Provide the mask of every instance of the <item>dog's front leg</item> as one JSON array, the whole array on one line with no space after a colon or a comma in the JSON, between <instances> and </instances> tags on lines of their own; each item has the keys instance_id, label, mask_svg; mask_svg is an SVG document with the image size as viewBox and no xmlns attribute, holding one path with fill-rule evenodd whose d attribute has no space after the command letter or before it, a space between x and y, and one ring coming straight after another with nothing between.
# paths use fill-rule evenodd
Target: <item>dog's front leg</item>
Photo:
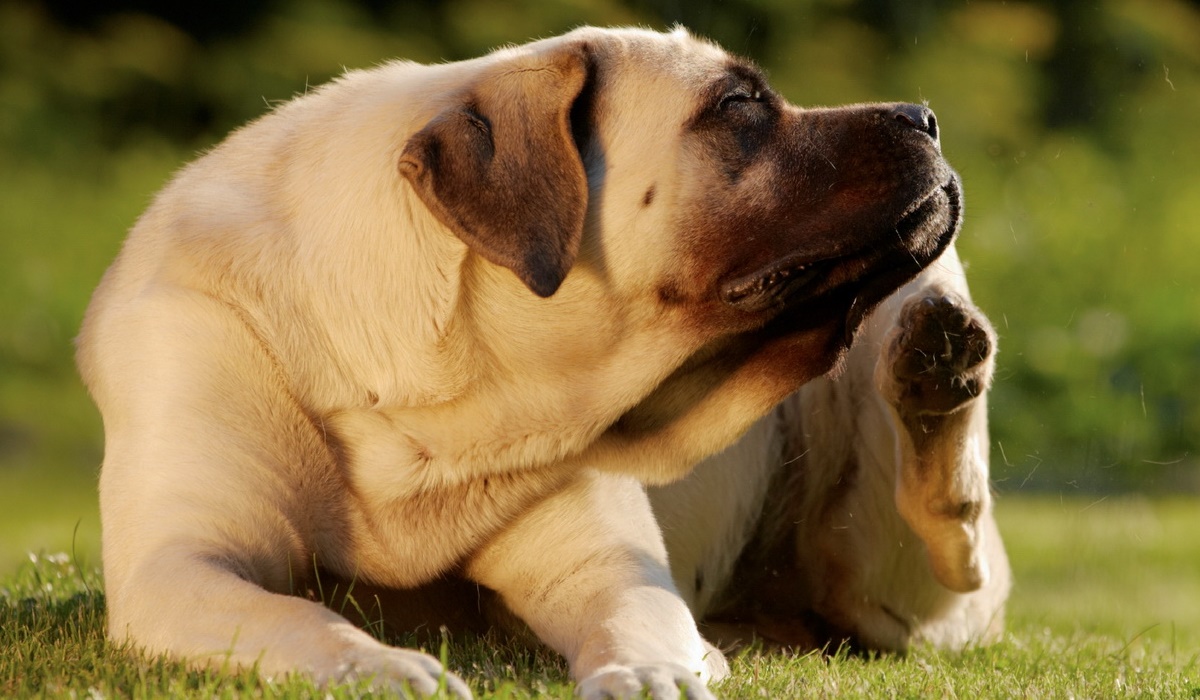
<instances>
[{"instance_id":1,"label":"dog's front leg","mask_svg":"<svg viewBox=\"0 0 1200 700\"><path fill-rule=\"evenodd\" d=\"M655 699L677 699L682 691L690 698L712 698L705 683L728 675L728 666L722 655L701 638L691 614L672 583L666 552L643 488L631 478L585 470L566 488L538 504L487 545L470 562L467 571L471 578L498 591L509 608L527 623L539 638L567 658L582 698L631 697L646 693Z\"/></svg>"},{"instance_id":2,"label":"dog's front leg","mask_svg":"<svg viewBox=\"0 0 1200 700\"><path fill-rule=\"evenodd\" d=\"M114 640L200 667L256 668L266 677L304 673L320 684L369 678L376 685L432 696L442 683L457 697L470 697L470 689L429 654L386 646L320 604L291 595L312 566L317 532L332 532L341 496L326 487L336 466L320 432L284 388L280 372L253 333L225 305L191 291L156 288L102 319L103 354L85 342L85 372L105 418L106 446L100 481L109 634Z\"/></svg>"},{"instance_id":3,"label":"dog's front leg","mask_svg":"<svg viewBox=\"0 0 1200 700\"><path fill-rule=\"evenodd\" d=\"M184 542L176 546L147 552L153 559L125 577L125 587L109 591L110 636L155 654L163 653L194 667L233 669L254 668L265 677L276 678L295 673L309 676L317 684L367 681L375 687L423 697L437 695L442 684L448 697L471 698L471 691L461 679L445 670L436 658L415 650L386 646L318 602L269 591L246 578L254 573L231 553L197 551Z\"/></svg>"}]
</instances>

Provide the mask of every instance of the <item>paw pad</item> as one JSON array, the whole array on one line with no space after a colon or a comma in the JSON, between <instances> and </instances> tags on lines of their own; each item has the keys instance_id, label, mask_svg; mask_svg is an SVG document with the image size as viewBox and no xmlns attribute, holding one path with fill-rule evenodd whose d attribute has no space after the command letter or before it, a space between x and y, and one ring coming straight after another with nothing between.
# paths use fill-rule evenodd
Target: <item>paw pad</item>
<instances>
[{"instance_id":1,"label":"paw pad","mask_svg":"<svg viewBox=\"0 0 1200 700\"><path fill-rule=\"evenodd\" d=\"M910 413L949 413L981 394L990 383L991 367L987 362L995 347L993 331L985 316L976 308L955 294L936 294L912 300L901 311L897 332L889 349L892 375L899 405Z\"/></svg>"}]
</instances>

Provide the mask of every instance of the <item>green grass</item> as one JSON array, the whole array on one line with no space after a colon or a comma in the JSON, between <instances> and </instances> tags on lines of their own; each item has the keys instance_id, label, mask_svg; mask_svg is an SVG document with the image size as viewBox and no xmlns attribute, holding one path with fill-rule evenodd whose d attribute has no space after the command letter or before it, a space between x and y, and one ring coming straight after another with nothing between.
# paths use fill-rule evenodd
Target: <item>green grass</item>
<instances>
[{"instance_id":1,"label":"green grass","mask_svg":"<svg viewBox=\"0 0 1200 700\"><path fill-rule=\"evenodd\" d=\"M733 676L716 690L725 698L929 698L1070 698L1200 698L1200 502L1185 499L1152 501L1129 498L1074 500L1009 496L1000 500L999 513L1017 579L1009 610L1009 632L1001 644L950 655L920 648L907 656L864 658L845 654L789 656L749 652L733 659ZM174 663L139 656L104 641L102 582L94 567L68 554L29 556L22 564L0 576L0 682L0 697L111 697L360 697L371 692L361 685L319 690L300 678L269 682L253 673L191 672ZM546 651L532 651L490 638L452 639L444 648L426 648L433 654L448 654L449 665L463 674L481 698L572 697L563 662Z\"/></svg>"}]
</instances>

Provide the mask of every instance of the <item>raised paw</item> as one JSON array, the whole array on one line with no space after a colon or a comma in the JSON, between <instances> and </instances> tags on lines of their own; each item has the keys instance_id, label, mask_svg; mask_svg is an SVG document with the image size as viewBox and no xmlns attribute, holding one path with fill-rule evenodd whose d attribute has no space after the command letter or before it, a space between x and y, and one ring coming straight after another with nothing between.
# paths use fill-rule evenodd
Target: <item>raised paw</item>
<instances>
[{"instance_id":1,"label":"raised paw","mask_svg":"<svg viewBox=\"0 0 1200 700\"><path fill-rule=\"evenodd\" d=\"M577 695L584 700L622 700L636 698L650 698L654 700L678 700L683 697L692 700L716 700L714 696L699 677L683 666L676 664L662 664L638 666L628 666L614 664L603 667L579 683L576 689Z\"/></svg>"},{"instance_id":2,"label":"raised paw","mask_svg":"<svg viewBox=\"0 0 1200 700\"><path fill-rule=\"evenodd\" d=\"M983 393L990 383L993 365L991 361L995 346L994 331L982 312L954 292L934 292L908 301L900 313L897 328L885 350L884 360L890 368L890 376L883 381L883 393L905 415L913 417L924 414L944 414L952 412Z\"/></svg>"}]
</instances>

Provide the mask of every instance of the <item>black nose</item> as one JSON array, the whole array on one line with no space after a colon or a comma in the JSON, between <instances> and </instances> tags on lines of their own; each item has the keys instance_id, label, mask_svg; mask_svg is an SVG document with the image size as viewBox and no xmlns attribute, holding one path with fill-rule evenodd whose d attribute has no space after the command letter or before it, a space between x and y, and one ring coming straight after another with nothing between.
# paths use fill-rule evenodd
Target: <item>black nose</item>
<instances>
[{"instance_id":1,"label":"black nose","mask_svg":"<svg viewBox=\"0 0 1200 700\"><path fill-rule=\"evenodd\" d=\"M895 107L892 112L892 117L903 124L927 134L936 141L939 137L939 131L935 114L928 107L912 104L902 104Z\"/></svg>"}]
</instances>

